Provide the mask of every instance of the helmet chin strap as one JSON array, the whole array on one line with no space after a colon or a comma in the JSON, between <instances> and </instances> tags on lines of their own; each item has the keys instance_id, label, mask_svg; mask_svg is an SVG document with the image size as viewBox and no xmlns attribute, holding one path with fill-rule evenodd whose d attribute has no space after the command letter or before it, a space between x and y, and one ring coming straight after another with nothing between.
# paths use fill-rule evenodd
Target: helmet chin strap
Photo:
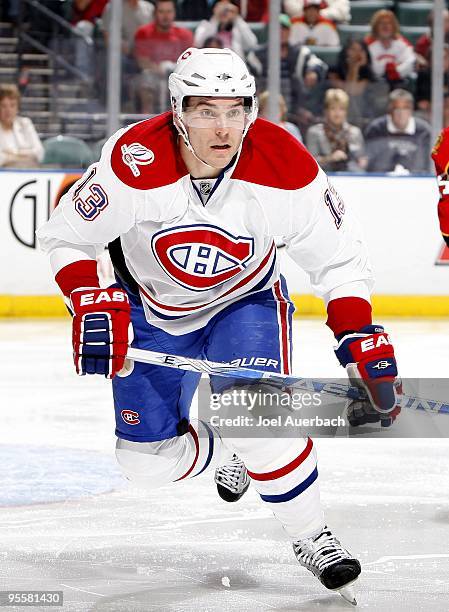
<instances>
[{"instance_id":1,"label":"helmet chin strap","mask_svg":"<svg viewBox=\"0 0 449 612\"><path fill-rule=\"evenodd\" d=\"M190 142L187 130L184 124L177 114L174 117L174 124L177 129L178 133L182 138L185 144L188 149L198 161L215 171L220 168L212 166L198 156ZM242 134L242 136L238 151L239 153L243 143L243 139L247 132L248 126Z\"/></svg>"}]
</instances>

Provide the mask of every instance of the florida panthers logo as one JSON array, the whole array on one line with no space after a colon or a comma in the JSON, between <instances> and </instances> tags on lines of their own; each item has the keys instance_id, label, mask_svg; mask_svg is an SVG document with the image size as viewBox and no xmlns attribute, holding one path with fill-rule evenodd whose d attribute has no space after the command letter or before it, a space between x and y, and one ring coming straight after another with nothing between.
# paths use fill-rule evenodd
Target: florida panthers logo
<instances>
[{"instance_id":1,"label":"florida panthers logo","mask_svg":"<svg viewBox=\"0 0 449 612\"><path fill-rule=\"evenodd\" d=\"M254 254L254 239L250 237L235 236L215 226L203 224L184 226L160 231L154 235L151 244L152 251L160 266L177 284L195 291L205 291L214 288L231 279L245 269Z\"/></svg>"}]
</instances>

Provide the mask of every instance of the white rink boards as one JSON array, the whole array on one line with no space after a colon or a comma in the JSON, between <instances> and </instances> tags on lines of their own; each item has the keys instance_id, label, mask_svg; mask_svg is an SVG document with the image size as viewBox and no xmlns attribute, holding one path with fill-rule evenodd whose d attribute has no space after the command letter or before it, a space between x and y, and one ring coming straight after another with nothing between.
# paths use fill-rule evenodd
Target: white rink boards
<instances>
[{"instance_id":1,"label":"white rink boards","mask_svg":"<svg viewBox=\"0 0 449 612\"><path fill-rule=\"evenodd\" d=\"M0 400L2 408L2 439L0 450L3 466L0 481L0 590L23 589L64 590L64 611L237 611L351 610L339 596L330 593L296 563L285 534L251 489L237 504L227 504L217 497L211 474L151 492L129 489L113 465L114 426L108 382L98 377L78 378L72 370L69 321L0 321ZM449 456L447 440L317 439L322 497L329 525L362 563L363 573L355 588L360 611L446 611L449 607ZM446 376L449 359L449 322L384 321L395 343L402 376ZM319 321L295 321L294 372L310 377L342 375L333 355L331 334Z\"/></svg>"}]
</instances>

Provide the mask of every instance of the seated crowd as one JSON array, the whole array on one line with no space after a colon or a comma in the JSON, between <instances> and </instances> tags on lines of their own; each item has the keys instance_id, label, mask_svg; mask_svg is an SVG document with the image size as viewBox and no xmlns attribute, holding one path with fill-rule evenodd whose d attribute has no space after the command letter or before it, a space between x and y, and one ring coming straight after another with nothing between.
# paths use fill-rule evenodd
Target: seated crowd
<instances>
[{"instance_id":1,"label":"seated crowd","mask_svg":"<svg viewBox=\"0 0 449 612\"><path fill-rule=\"evenodd\" d=\"M429 172L431 92L431 14L428 33L421 36L414 47L401 33L400 24L393 10L381 9L372 14L369 33L365 36L345 38L342 44L338 30L351 19L349 0L284 0L280 22L281 92L277 122L304 143L327 171L414 173ZM267 36L269 0L122 0L122 109L124 113L150 115L169 109L167 78L181 52L189 46L231 48L246 60L257 80L260 97L260 116L265 116L267 106L268 50ZM111 7L107 0L71 0L70 20L74 28L107 47L110 39ZM7 105L18 107L19 91L5 93L1 88L0 99L0 166L7 167L19 163L10 151L20 151L20 134L33 129L30 121L20 117L9 119ZM95 79L95 48L86 46L81 38L73 48L73 63L79 70ZM449 13L446 9L444 26L447 43L444 58L445 107L444 126L449 125ZM33 163L38 164L42 158L38 136L33 130ZM9 18L14 19L17 3L9 0ZM336 51L332 60L321 51L325 47Z\"/></svg>"}]
</instances>

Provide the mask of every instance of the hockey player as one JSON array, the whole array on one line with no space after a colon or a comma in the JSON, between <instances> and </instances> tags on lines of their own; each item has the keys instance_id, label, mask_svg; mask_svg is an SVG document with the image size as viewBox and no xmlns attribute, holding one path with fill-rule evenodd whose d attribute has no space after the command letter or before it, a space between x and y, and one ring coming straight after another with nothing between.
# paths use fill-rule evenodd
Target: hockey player
<instances>
[{"instance_id":1,"label":"hockey player","mask_svg":"<svg viewBox=\"0 0 449 612\"><path fill-rule=\"evenodd\" d=\"M434 162L437 176L440 195L438 206L438 213L440 229L445 242L449 247L449 179L448 175L449 169L449 128L444 128L440 134L432 150L432 158Z\"/></svg>"},{"instance_id":2,"label":"hockey player","mask_svg":"<svg viewBox=\"0 0 449 612\"><path fill-rule=\"evenodd\" d=\"M137 363L121 377L129 340L128 327L132 321L132 346L223 362L258 357L271 371L290 372L292 305L278 264L273 236L282 236L291 257L309 274L313 288L327 302L328 324L337 338L336 356L368 392L370 410L379 419L390 415L396 403L393 382L397 373L393 347L382 327L372 325L370 300L371 270L357 224L309 152L283 129L257 117L255 83L243 61L229 49L191 49L181 55L169 82L173 110L118 131L105 144L99 162L93 164L66 195L38 235L42 248L49 253L56 280L73 310L73 353L78 374L100 374L112 379L116 418L117 460L128 479L151 488L195 476L218 464L216 479L222 496L233 501L248 487L248 477L289 536L299 563L314 573L328 589L337 589L352 602L353 595L344 589L360 575L360 565L325 525L320 504L315 450L310 439L268 437L225 439L208 422L189 420L189 406L199 379L199 374ZM108 243L118 285L100 290L95 258Z\"/></svg>"}]
</instances>

